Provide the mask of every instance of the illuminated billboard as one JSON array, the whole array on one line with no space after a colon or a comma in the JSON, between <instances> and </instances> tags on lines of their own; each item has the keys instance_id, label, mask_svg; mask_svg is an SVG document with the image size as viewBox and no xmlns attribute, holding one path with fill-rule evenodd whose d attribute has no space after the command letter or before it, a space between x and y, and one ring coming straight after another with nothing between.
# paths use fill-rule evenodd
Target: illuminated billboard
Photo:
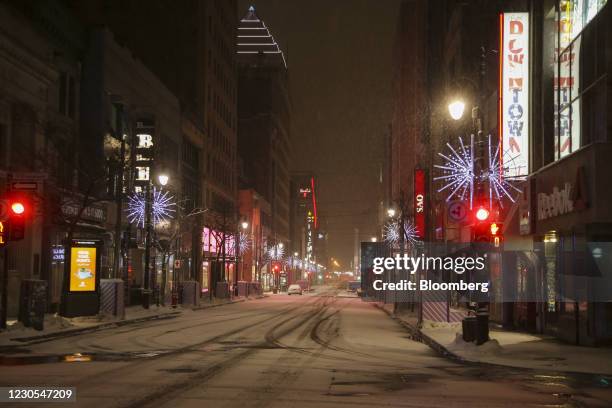
<instances>
[{"instance_id":1,"label":"illuminated billboard","mask_svg":"<svg viewBox=\"0 0 612 408\"><path fill-rule=\"evenodd\" d=\"M500 44L503 51L500 55L500 121L501 161L503 168L503 174L507 177L521 177L529 174L529 66L529 13L520 12L518 13L504 13L500 15ZM502 164L508 161L507 165Z\"/></svg>"},{"instance_id":2,"label":"illuminated billboard","mask_svg":"<svg viewBox=\"0 0 612 408\"><path fill-rule=\"evenodd\" d=\"M70 281L69 286L71 292L91 292L96 290L96 279L97 247L71 247Z\"/></svg>"}]
</instances>

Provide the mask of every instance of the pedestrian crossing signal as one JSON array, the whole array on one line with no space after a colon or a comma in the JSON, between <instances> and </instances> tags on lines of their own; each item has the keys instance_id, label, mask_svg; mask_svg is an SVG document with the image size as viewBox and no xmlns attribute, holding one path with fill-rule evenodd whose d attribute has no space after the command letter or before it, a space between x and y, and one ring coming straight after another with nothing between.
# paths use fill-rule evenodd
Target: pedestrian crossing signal
<instances>
[{"instance_id":1,"label":"pedestrian crossing signal","mask_svg":"<svg viewBox=\"0 0 612 408\"><path fill-rule=\"evenodd\" d=\"M0 221L0 247L2 247L6 245L7 237L7 226L5 222Z\"/></svg>"}]
</instances>

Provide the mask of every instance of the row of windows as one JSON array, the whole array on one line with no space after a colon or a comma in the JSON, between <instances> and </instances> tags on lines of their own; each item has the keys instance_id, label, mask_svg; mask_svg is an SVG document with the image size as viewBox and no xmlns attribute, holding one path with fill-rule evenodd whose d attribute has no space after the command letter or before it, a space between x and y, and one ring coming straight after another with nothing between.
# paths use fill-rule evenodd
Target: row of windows
<instances>
[{"instance_id":1,"label":"row of windows","mask_svg":"<svg viewBox=\"0 0 612 408\"><path fill-rule=\"evenodd\" d=\"M225 122L226 126L230 129L236 130L236 118L234 110L230 109L225 103L222 97L218 95L216 91L211 92L211 88L209 88L208 96L208 100L212 105L214 109L217 113L220 118Z\"/></svg>"},{"instance_id":2,"label":"row of windows","mask_svg":"<svg viewBox=\"0 0 612 408\"><path fill-rule=\"evenodd\" d=\"M223 69L223 65L212 55L212 51L210 48L208 51L208 66L221 86L227 96L231 101L236 102L237 100L237 93L235 83L232 79L233 75L230 76L226 75L226 71ZM231 72L234 72L233 68L229 68Z\"/></svg>"},{"instance_id":3,"label":"row of windows","mask_svg":"<svg viewBox=\"0 0 612 408\"><path fill-rule=\"evenodd\" d=\"M548 14L555 17L554 62L548 66L553 69L554 87L554 133L555 137L554 152L555 160L564 157L590 142L606 139L606 83L607 58L606 54L607 36L606 17L610 10L603 8L607 1L595 0L562 0L556 6L556 11Z\"/></svg>"},{"instance_id":4,"label":"row of windows","mask_svg":"<svg viewBox=\"0 0 612 408\"><path fill-rule=\"evenodd\" d=\"M226 157L232 161L235 159L235 150L232 143L223 131L217 126L215 122L209 120L208 125L208 129L209 139L212 143L216 150L223 153Z\"/></svg>"}]
</instances>

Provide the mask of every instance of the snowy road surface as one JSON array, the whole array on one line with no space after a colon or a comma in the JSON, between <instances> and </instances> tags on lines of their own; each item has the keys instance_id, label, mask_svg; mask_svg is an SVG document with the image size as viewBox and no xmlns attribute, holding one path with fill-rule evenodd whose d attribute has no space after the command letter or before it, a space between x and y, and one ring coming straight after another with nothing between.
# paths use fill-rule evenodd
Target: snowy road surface
<instances>
[{"instance_id":1,"label":"snowy road surface","mask_svg":"<svg viewBox=\"0 0 612 408\"><path fill-rule=\"evenodd\" d=\"M233 304L207 310L187 312L175 319L148 322L42 343L3 354L0 385L56 385L77 387L77 403L65 404L72 407L240 407L441 407L553 407L612 406L612 388L606 384L609 379L586 375L578 376L459 364L440 357L425 345L411 340L404 329L378 309L356 298L337 297L332 290L318 294L301 296L274 295L264 299ZM32 403L14 406L46 406Z\"/></svg>"}]
</instances>

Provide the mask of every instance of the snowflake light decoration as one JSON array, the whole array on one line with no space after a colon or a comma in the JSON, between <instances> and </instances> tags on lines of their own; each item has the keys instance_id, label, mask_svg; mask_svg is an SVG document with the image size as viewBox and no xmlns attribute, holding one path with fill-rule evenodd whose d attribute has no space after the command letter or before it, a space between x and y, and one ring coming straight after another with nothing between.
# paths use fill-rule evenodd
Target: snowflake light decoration
<instances>
[{"instance_id":1,"label":"snowflake light decoration","mask_svg":"<svg viewBox=\"0 0 612 408\"><path fill-rule=\"evenodd\" d=\"M268 249L268 257L272 260L282 260L284 255L284 246L279 244L278 245L274 245L269 248Z\"/></svg>"},{"instance_id":2,"label":"snowflake light decoration","mask_svg":"<svg viewBox=\"0 0 612 408\"><path fill-rule=\"evenodd\" d=\"M441 188L436 191L441 192L445 190L450 191L446 201L451 201L454 197L460 200L468 199L470 210L473 205L475 173L474 172L474 135L470 136L470 145L466 147L461 136L459 139L460 149L458 153L449 143L446 144L450 150L452 154L448 155L438 153L444 160L444 165L434 165L434 167L442 170L442 175L434 178L435 181L441 180L444 184Z\"/></svg>"},{"instance_id":3,"label":"snowflake light decoration","mask_svg":"<svg viewBox=\"0 0 612 408\"><path fill-rule=\"evenodd\" d=\"M473 208L474 195L475 191L474 184L487 182L489 203L492 208L494 198L503 208L503 199L506 197L514 203L515 199L511 193L515 191L520 193L520 189L509 183L504 175L511 167L505 164L504 169L500 168L499 156L499 146L493 154L491 136L490 134L487 139L488 153L488 163L484 168L477 172L475 168L474 149L474 135L470 135L470 146L465 145L462 138L458 137L460 149L455 149L448 143L446 143L452 154L437 153L444 161L443 165L433 165L442 171L442 175L432 178L436 181L442 181L442 185L437 191L449 191L446 201L450 201L454 199L469 201L469 209ZM505 161L511 163L512 159Z\"/></svg>"},{"instance_id":4,"label":"snowflake light decoration","mask_svg":"<svg viewBox=\"0 0 612 408\"><path fill-rule=\"evenodd\" d=\"M400 240L400 229L401 229L399 221L394 221L384 226L384 238L387 243L394 247L398 247ZM416 227L412 222L408 221L404 221L404 239L409 245L414 246L417 242L417 231Z\"/></svg>"},{"instance_id":5,"label":"snowflake light decoration","mask_svg":"<svg viewBox=\"0 0 612 408\"><path fill-rule=\"evenodd\" d=\"M239 236L238 245L239 252L242 254L248 251L251 247L252 241L249 235L243 232L240 232Z\"/></svg>"},{"instance_id":6,"label":"snowflake light decoration","mask_svg":"<svg viewBox=\"0 0 612 408\"><path fill-rule=\"evenodd\" d=\"M173 218L174 213L176 212L174 198L168 191L163 192L154 188L152 196L152 222L154 226L167 221L169 218ZM146 198L144 193L136 193L128 197L128 202L126 210L128 219L131 223L135 223L144 229L145 220Z\"/></svg>"}]
</instances>

